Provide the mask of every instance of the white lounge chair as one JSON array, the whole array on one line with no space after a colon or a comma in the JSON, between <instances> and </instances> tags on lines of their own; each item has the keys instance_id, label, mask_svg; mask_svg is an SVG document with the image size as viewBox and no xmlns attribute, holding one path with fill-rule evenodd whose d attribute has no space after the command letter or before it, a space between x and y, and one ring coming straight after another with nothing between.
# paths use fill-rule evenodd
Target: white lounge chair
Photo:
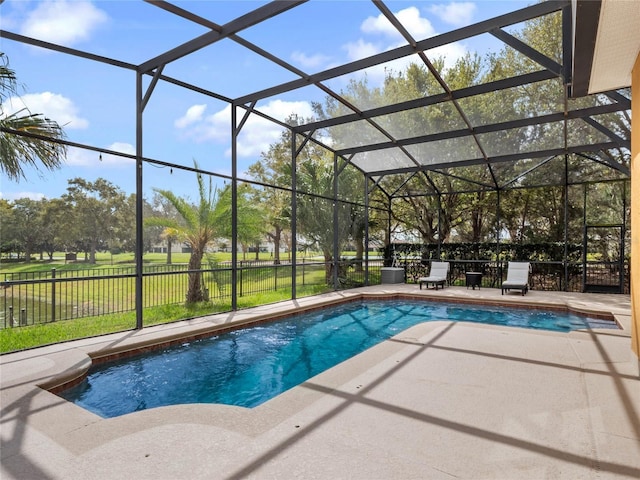
<instances>
[{"instance_id":1,"label":"white lounge chair","mask_svg":"<svg viewBox=\"0 0 640 480\"><path fill-rule=\"evenodd\" d=\"M530 262L509 262L508 264L507 279L502 284L502 295L504 295L505 290L508 291L512 289L521 290L523 297L528 291L528 284L530 268Z\"/></svg>"},{"instance_id":2,"label":"white lounge chair","mask_svg":"<svg viewBox=\"0 0 640 480\"><path fill-rule=\"evenodd\" d=\"M439 284L444 288L444 286L447 281L448 274L449 270L449 262L432 261L431 266L430 272L428 277L421 277L418 279L420 290L424 284L428 288L429 284L433 283L437 291Z\"/></svg>"}]
</instances>

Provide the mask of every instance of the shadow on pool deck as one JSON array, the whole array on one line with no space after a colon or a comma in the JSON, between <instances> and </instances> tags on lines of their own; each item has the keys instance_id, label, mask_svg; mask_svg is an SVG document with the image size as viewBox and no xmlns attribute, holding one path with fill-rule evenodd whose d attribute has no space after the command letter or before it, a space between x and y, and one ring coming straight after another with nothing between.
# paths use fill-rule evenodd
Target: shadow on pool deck
<instances>
[{"instance_id":1,"label":"shadow on pool deck","mask_svg":"<svg viewBox=\"0 0 640 480\"><path fill-rule=\"evenodd\" d=\"M630 296L573 294L531 291L526 295L500 295L500 290L455 288L420 291L416 285L383 285L271 305L249 310L26 351L0 357L2 391L1 443L2 479L135 478L171 479L178 478L352 478L375 479L400 478L640 478L640 383L637 358L631 350L629 334ZM182 405L148 410L112 419L102 419L35 386L57 383L56 377L72 378L91 364L87 354L98 355L208 330L215 326L277 314L290 307L309 308L332 300L380 293L417 295L473 301L495 301L514 304L566 306L583 311L612 312L625 330L600 330L560 333L466 323L434 322L417 325L253 409L216 405Z\"/></svg>"}]
</instances>

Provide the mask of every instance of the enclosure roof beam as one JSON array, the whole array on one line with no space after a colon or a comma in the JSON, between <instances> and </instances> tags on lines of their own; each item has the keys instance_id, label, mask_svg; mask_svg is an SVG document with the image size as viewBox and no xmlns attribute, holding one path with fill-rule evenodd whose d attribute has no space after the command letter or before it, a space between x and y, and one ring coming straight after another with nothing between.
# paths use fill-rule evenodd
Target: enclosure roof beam
<instances>
[{"instance_id":1,"label":"enclosure roof beam","mask_svg":"<svg viewBox=\"0 0 640 480\"><path fill-rule=\"evenodd\" d=\"M620 164L612 155L609 150L604 150L598 153L604 154L607 158L606 163L613 168L619 171L629 177L631 175L630 171L630 167Z\"/></svg>"},{"instance_id":2,"label":"enclosure roof beam","mask_svg":"<svg viewBox=\"0 0 640 480\"><path fill-rule=\"evenodd\" d=\"M213 30L145 62L138 66L138 71L144 73L188 55L192 53L238 32L304 3L309 0L279 0L273 1L229 22L221 27L219 31ZM144 0L149 3L157 5L161 5L166 2L159 0Z\"/></svg>"},{"instance_id":3,"label":"enclosure roof beam","mask_svg":"<svg viewBox=\"0 0 640 480\"><path fill-rule=\"evenodd\" d=\"M550 156L540 162L534 166L521 173L509 181L503 184L500 188L503 189L516 182L530 173L536 170L542 166L553 160L557 156Z\"/></svg>"},{"instance_id":4,"label":"enclosure roof beam","mask_svg":"<svg viewBox=\"0 0 640 480\"><path fill-rule=\"evenodd\" d=\"M309 75L275 55L268 52L236 34L231 34L228 38L232 40L255 53L300 77L307 78ZM207 19L164 1L158 1L153 4L167 11L198 24L218 32L222 31L223 27ZM344 98L322 84L318 83L315 85L328 95L352 110L357 110L353 106L347 103ZM257 102L246 102L238 105L245 105L248 103L254 104ZM234 103L229 98L228 103Z\"/></svg>"},{"instance_id":5,"label":"enclosure roof beam","mask_svg":"<svg viewBox=\"0 0 640 480\"><path fill-rule=\"evenodd\" d=\"M560 64L538 51L523 42L510 34L499 28L491 30L489 33L511 47L515 49L548 70L558 76L563 76L563 68Z\"/></svg>"},{"instance_id":6,"label":"enclosure roof beam","mask_svg":"<svg viewBox=\"0 0 640 480\"><path fill-rule=\"evenodd\" d=\"M630 169L625 166L620 164L611 158L607 158L603 159L598 157L599 158L594 158L583 153L577 153L576 155L599 164L612 168L618 171L627 176L630 176ZM600 153L598 152L594 152L595 154Z\"/></svg>"},{"instance_id":7,"label":"enclosure roof beam","mask_svg":"<svg viewBox=\"0 0 640 480\"><path fill-rule=\"evenodd\" d=\"M561 112L534 117L530 117L521 119L474 127L473 132L477 134L489 133L535 125L558 122L562 121L566 118L571 119L586 118L593 115L616 112L622 109L620 105L614 104L607 104L605 105L570 111L566 115ZM471 132L467 129L459 129L457 130L401 139L394 142L384 142L343 149L338 149L337 153L342 155L387 149L396 147L400 145L406 146L463 137L471 135Z\"/></svg>"},{"instance_id":8,"label":"enclosure roof beam","mask_svg":"<svg viewBox=\"0 0 640 480\"><path fill-rule=\"evenodd\" d=\"M474 131L473 126L465 112L460 105L457 99L453 98L452 91L450 87L440 73L435 67L424 51L418 51L417 54L440 86L446 93L458 114L466 125L469 132L482 156L486 159L488 158L486 151L480 140ZM399 32L412 47L417 50L416 45L416 41L410 33L385 4L380 0L373 0L377 7ZM496 187L498 184L497 179L490 164L486 165Z\"/></svg>"},{"instance_id":9,"label":"enclosure roof beam","mask_svg":"<svg viewBox=\"0 0 640 480\"><path fill-rule=\"evenodd\" d=\"M565 148L560 147L558 148L527 152L488 157L488 161L491 163L512 162L520 160L537 158L561 155L567 153L578 154L584 152L595 152L612 148L617 148L618 144L614 142L605 142L603 143L582 145ZM424 164L420 166L420 170L430 171L444 168L470 166L486 163L486 159L482 158L471 159L434 164ZM407 173L416 171L416 167L406 167L387 170L369 172L372 175Z\"/></svg>"},{"instance_id":10,"label":"enclosure roof beam","mask_svg":"<svg viewBox=\"0 0 640 480\"><path fill-rule=\"evenodd\" d=\"M603 92L604 95L617 102L624 106L626 110L632 109L631 108L631 100L618 92L619 91L612 90L614 91Z\"/></svg>"},{"instance_id":11,"label":"enclosure roof beam","mask_svg":"<svg viewBox=\"0 0 640 480\"><path fill-rule=\"evenodd\" d=\"M161 0L145 0L175 14L218 32L223 32L224 28L206 19ZM229 38L261 56L302 77L308 76L303 72L279 58L265 51L235 34L230 34ZM358 114L361 113L357 107L352 104L343 97L337 94L327 87L318 83L315 85L328 95ZM370 119L368 122L383 135L391 141L395 141L393 136L374 121ZM306 142L310 140L313 133L314 129L310 129L303 132L297 132L305 135L305 141L299 149L300 152ZM250 102L248 108L249 112L257 113L254 108L258 100L252 100L254 101L241 103L231 102L237 105L245 105ZM403 150L403 153L417 165L420 165L409 153ZM320 141L315 143L324 146ZM263 115L266 118L271 119L269 116ZM247 115L244 118L246 121ZM356 168L361 171L359 167Z\"/></svg>"},{"instance_id":12,"label":"enclosure roof beam","mask_svg":"<svg viewBox=\"0 0 640 480\"><path fill-rule=\"evenodd\" d=\"M589 116L588 117L584 117L581 119L608 137L612 140L620 144L620 146L629 149L631 148L630 141L621 137L611 130L603 125L599 122Z\"/></svg>"},{"instance_id":13,"label":"enclosure roof beam","mask_svg":"<svg viewBox=\"0 0 640 480\"><path fill-rule=\"evenodd\" d=\"M541 70L536 72L525 74L451 91L451 94L442 93L366 110L359 114L349 114L329 119L309 123L295 127L296 131L306 131L312 129L320 129L348 123L358 120L376 117L446 102L453 99L457 100L483 94L490 93L515 87L553 79L557 76L546 70Z\"/></svg>"},{"instance_id":14,"label":"enclosure roof beam","mask_svg":"<svg viewBox=\"0 0 640 480\"><path fill-rule=\"evenodd\" d=\"M432 172L448 177L464 181L465 182L488 188L497 188L497 185L493 184L489 184L476 180L474 180L457 175L451 173L446 171L442 171L438 169L433 169Z\"/></svg>"},{"instance_id":15,"label":"enclosure roof beam","mask_svg":"<svg viewBox=\"0 0 640 480\"><path fill-rule=\"evenodd\" d=\"M303 78L272 87L237 98L237 103L244 103L259 99L267 98L316 83L359 71L374 66L414 54L416 50L423 51L459 41L488 32L493 29L515 24L561 10L565 6L570 4L568 0L551 0L543 2L506 14L417 42L415 47L407 45L346 64Z\"/></svg>"},{"instance_id":16,"label":"enclosure roof beam","mask_svg":"<svg viewBox=\"0 0 640 480\"><path fill-rule=\"evenodd\" d=\"M0 29L0 38L5 38L26 44L42 48L91 60L134 71L136 71L136 65L110 58L67 47L36 39Z\"/></svg>"}]
</instances>

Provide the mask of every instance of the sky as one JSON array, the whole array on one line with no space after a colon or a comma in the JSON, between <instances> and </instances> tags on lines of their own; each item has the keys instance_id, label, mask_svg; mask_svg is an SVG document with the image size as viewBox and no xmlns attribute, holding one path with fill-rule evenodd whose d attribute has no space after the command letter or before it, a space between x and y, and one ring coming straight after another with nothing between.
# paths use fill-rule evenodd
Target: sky
<instances>
[{"instance_id":1,"label":"sky","mask_svg":"<svg viewBox=\"0 0 640 480\"><path fill-rule=\"evenodd\" d=\"M1 116L26 108L59 122L70 141L128 154L135 154L135 76L132 71L27 45L2 37L0 44L18 78L20 95L3 102ZM0 4L0 29L137 65L206 33L206 29L140 0L6 0ZM310 75L404 45L401 37L371 1L362 0L314 0L241 32L237 35ZM155 87L144 112L143 157L200 168L223 175L231 175L231 108L227 102L161 82ZM162 73L231 99L299 78L227 38L167 65ZM63 168L52 172L27 169L27 179L15 182L0 174L0 199L57 198L66 192L69 179L81 177L91 181L103 177L128 194L135 192L135 163L127 158L70 147ZM532 2L487 0L475 1L388 1L387 6L418 41L528 6ZM241 177L281 135L281 128L252 114L238 137L238 172ZM281 121L293 113L307 118L312 116L312 102L323 102L327 94L314 86L260 100L255 108ZM222 25L267 3L247 0L201 0L170 2ZM154 189L170 189L179 195L192 198L196 184L193 173L146 164L143 171L143 195L150 198ZM427 52L430 57L443 55L448 65L467 52L498 51L502 46L488 34ZM381 85L386 69L403 70L407 59L389 65L370 68L366 73L369 86ZM327 80L326 85L338 92L347 87L350 76Z\"/></svg>"}]
</instances>

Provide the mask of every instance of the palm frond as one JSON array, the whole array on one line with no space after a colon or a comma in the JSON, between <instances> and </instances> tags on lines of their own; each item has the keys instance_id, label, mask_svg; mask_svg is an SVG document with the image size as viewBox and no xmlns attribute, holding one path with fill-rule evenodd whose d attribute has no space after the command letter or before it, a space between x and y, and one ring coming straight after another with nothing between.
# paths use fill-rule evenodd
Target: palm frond
<instances>
[{"instance_id":1,"label":"palm frond","mask_svg":"<svg viewBox=\"0 0 640 480\"><path fill-rule=\"evenodd\" d=\"M66 145L40 138L44 137L57 140L65 137L63 129L54 121L39 114L33 114L26 108L8 115L3 114L2 102L13 95L17 95L17 81L15 72L8 67L8 59L4 53L0 53L0 109L0 170L11 180L26 178L25 167L30 166L38 170L42 165L48 170L53 170L60 167L66 154Z\"/></svg>"}]
</instances>

